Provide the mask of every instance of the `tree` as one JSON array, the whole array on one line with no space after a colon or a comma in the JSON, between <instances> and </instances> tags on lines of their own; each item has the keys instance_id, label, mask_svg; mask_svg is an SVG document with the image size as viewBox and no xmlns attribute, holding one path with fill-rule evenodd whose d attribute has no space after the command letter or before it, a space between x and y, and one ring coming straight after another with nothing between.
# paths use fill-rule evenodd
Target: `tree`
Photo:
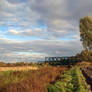
<instances>
[{"instance_id":1,"label":"tree","mask_svg":"<svg viewBox=\"0 0 92 92\"><path fill-rule=\"evenodd\" d=\"M84 17L80 19L80 35L81 39L84 49L90 51L88 50L92 50L92 17L88 16L86 17Z\"/></svg>"}]
</instances>

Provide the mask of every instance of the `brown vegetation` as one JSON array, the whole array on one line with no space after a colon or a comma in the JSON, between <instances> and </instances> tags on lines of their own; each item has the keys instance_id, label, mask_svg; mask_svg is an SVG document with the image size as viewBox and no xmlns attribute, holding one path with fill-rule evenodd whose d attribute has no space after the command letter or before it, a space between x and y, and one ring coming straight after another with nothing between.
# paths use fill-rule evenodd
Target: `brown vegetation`
<instances>
[{"instance_id":1,"label":"brown vegetation","mask_svg":"<svg viewBox=\"0 0 92 92\"><path fill-rule=\"evenodd\" d=\"M46 87L48 84L53 82L57 80L61 74L62 73L68 68L65 67L44 67L40 69L35 71L30 71L29 78L26 79L22 81L20 81L16 83L11 83L8 85L7 85L0 89L0 92L46 92L47 91ZM19 72L15 72L17 73L12 73L15 75Z\"/></svg>"}]
</instances>

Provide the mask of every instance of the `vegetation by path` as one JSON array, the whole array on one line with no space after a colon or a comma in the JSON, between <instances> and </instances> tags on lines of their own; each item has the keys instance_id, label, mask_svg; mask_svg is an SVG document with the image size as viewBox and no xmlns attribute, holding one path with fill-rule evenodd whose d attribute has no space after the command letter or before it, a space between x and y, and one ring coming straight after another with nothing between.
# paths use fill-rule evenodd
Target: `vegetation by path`
<instances>
[{"instance_id":1,"label":"vegetation by path","mask_svg":"<svg viewBox=\"0 0 92 92\"><path fill-rule=\"evenodd\" d=\"M48 92L88 92L88 85L86 83L85 79L82 74L81 70L77 67L74 67L68 71L62 76L61 76L60 80L55 83L51 85L48 85L47 88Z\"/></svg>"},{"instance_id":2,"label":"vegetation by path","mask_svg":"<svg viewBox=\"0 0 92 92\"><path fill-rule=\"evenodd\" d=\"M88 67L90 66L86 67L83 67L81 68L82 72L85 77L87 82L89 85L89 90L92 90L92 67Z\"/></svg>"}]
</instances>

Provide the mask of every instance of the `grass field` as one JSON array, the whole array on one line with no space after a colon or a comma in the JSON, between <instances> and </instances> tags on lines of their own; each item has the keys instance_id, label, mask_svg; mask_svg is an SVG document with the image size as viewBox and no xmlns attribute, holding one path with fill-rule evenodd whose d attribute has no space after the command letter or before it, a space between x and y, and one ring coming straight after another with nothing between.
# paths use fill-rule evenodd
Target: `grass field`
<instances>
[{"instance_id":1,"label":"grass field","mask_svg":"<svg viewBox=\"0 0 92 92\"><path fill-rule=\"evenodd\" d=\"M70 67L64 66L46 66L46 65L41 67L33 66L34 67L30 66L25 66L9 67L0 67L0 92L88 92L88 84L87 84L85 79L79 67L77 66L82 66L80 67L87 65L87 66L89 65L90 66L91 64L83 62L81 63L79 63L75 66L68 68Z\"/></svg>"},{"instance_id":2,"label":"grass field","mask_svg":"<svg viewBox=\"0 0 92 92\"><path fill-rule=\"evenodd\" d=\"M0 92L47 92L47 90L46 86L51 83L57 81L59 77L63 72L67 70L67 68L65 67L43 67L37 70L21 71L12 71L14 70L2 71L0 73Z\"/></svg>"}]
</instances>

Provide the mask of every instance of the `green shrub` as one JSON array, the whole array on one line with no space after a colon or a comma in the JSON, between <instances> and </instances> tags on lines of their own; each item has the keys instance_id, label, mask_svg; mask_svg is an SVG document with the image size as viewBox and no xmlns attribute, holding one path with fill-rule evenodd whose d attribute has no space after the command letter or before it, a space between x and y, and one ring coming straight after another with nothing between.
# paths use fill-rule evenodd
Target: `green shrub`
<instances>
[{"instance_id":1,"label":"green shrub","mask_svg":"<svg viewBox=\"0 0 92 92\"><path fill-rule=\"evenodd\" d=\"M66 72L61 78L61 79L54 84L53 85L49 85L47 88L48 92L87 92L87 85L85 81L85 79L82 74L80 69L77 67L73 67L73 68Z\"/></svg>"}]
</instances>

